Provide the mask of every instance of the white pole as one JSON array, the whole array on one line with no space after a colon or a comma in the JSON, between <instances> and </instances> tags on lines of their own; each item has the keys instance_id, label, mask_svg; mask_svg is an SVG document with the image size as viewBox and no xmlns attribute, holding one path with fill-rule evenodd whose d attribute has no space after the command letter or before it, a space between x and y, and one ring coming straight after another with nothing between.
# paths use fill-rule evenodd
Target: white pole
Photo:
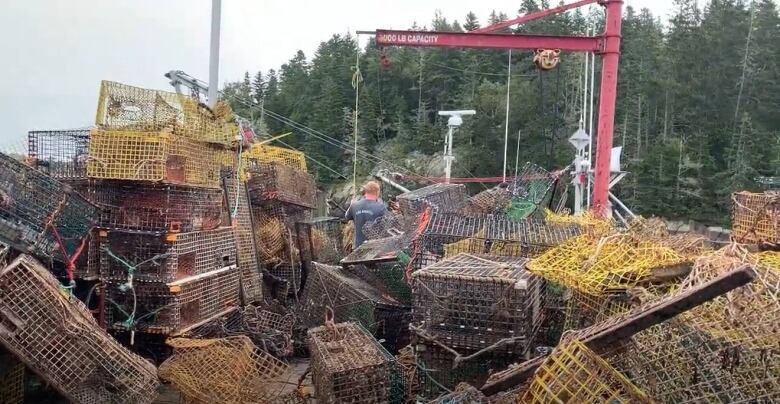
<instances>
[{"instance_id":1,"label":"white pole","mask_svg":"<svg viewBox=\"0 0 780 404\"><path fill-rule=\"evenodd\" d=\"M590 101L588 131L589 138L588 149L588 157L589 165L588 170L590 171L594 164L594 160L592 155L594 114L593 110L594 108L594 92L595 70L595 54L591 54L590 82L590 89L589 93ZM591 207L591 192L592 182L588 173L587 178L587 206ZM591 35L593 35L595 29L591 29Z\"/></svg>"},{"instance_id":2,"label":"white pole","mask_svg":"<svg viewBox=\"0 0 780 404\"><path fill-rule=\"evenodd\" d=\"M452 152L453 132L454 128L451 124L448 130L448 134L445 143L445 183L449 184L451 176L451 168L453 156L452 157Z\"/></svg>"},{"instance_id":3,"label":"white pole","mask_svg":"<svg viewBox=\"0 0 780 404\"><path fill-rule=\"evenodd\" d=\"M506 182L507 162L508 133L509 116L510 98L511 71L511 64L512 50L510 49L508 53L508 63L506 91L506 102L505 125L505 136L504 149L503 172L503 182Z\"/></svg>"},{"instance_id":4,"label":"white pole","mask_svg":"<svg viewBox=\"0 0 780 404\"><path fill-rule=\"evenodd\" d=\"M212 0L211 38L210 45L209 74L208 103L209 107L214 107L218 99L219 61L220 31L221 11L221 0Z\"/></svg>"}]
</instances>

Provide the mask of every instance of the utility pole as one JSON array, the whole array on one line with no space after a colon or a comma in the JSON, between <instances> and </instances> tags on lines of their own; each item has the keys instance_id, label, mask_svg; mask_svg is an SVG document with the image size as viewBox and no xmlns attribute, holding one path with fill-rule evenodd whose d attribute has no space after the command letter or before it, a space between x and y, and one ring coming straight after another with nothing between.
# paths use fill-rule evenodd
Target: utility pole
<instances>
[{"instance_id":1,"label":"utility pole","mask_svg":"<svg viewBox=\"0 0 780 404\"><path fill-rule=\"evenodd\" d=\"M454 159L452 152L453 136L454 130L459 127L460 127L463 121L462 118L463 115L473 115L477 112L474 110L460 110L456 111L439 111L439 116L449 116L448 123L448 133L445 139L444 157L445 163L445 183L450 184L452 163Z\"/></svg>"},{"instance_id":2,"label":"utility pole","mask_svg":"<svg viewBox=\"0 0 780 404\"><path fill-rule=\"evenodd\" d=\"M218 100L219 60L220 34L221 10L221 0L212 0L211 26L210 49L209 68L208 105L213 108Z\"/></svg>"}]
</instances>

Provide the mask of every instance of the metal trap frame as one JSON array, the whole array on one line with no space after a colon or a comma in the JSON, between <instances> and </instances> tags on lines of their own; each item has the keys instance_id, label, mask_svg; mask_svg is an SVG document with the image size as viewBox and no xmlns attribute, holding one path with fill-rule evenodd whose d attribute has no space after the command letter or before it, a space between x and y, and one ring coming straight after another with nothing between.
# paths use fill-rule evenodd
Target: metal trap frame
<instances>
[{"instance_id":1,"label":"metal trap frame","mask_svg":"<svg viewBox=\"0 0 780 404\"><path fill-rule=\"evenodd\" d=\"M91 178L141 181L179 185L187 185L214 188L220 188L220 163L217 149L171 133L165 132L112 131L96 129L90 132L89 155L87 163L87 176Z\"/></svg>"},{"instance_id":2,"label":"metal trap frame","mask_svg":"<svg viewBox=\"0 0 780 404\"><path fill-rule=\"evenodd\" d=\"M535 257L565 241L580 234L579 226L569 224L548 223L531 219L521 220L513 220L504 216L482 215L468 216L457 213L434 213L418 240L418 252L421 256L415 257L415 269L421 269L426 261L421 259L422 253L439 258L450 257L463 252L475 254L485 254L497 256L520 257Z\"/></svg>"},{"instance_id":3,"label":"metal trap frame","mask_svg":"<svg viewBox=\"0 0 780 404\"><path fill-rule=\"evenodd\" d=\"M60 180L77 180L86 178L86 165L88 157L89 129L73 129L71 130L60 130L32 131L28 132L28 156L33 166L40 171Z\"/></svg>"},{"instance_id":4,"label":"metal trap frame","mask_svg":"<svg viewBox=\"0 0 780 404\"><path fill-rule=\"evenodd\" d=\"M445 394L429 402L428 404L471 404L488 403L487 399L481 391L467 383L459 383L451 393Z\"/></svg>"},{"instance_id":5,"label":"metal trap frame","mask_svg":"<svg viewBox=\"0 0 780 404\"><path fill-rule=\"evenodd\" d=\"M439 212L453 212L459 210L466 202L468 197L466 189L463 184L453 184L437 183L396 196L402 214L414 217L420 214L426 207L430 207Z\"/></svg>"},{"instance_id":6,"label":"metal trap frame","mask_svg":"<svg viewBox=\"0 0 780 404\"><path fill-rule=\"evenodd\" d=\"M16 359L14 356L0 348L0 363L3 363L0 367L0 401L4 404L20 404L24 403L25 384L25 367L24 363Z\"/></svg>"},{"instance_id":7,"label":"metal trap frame","mask_svg":"<svg viewBox=\"0 0 780 404\"><path fill-rule=\"evenodd\" d=\"M58 260L65 260L58 248L55 252L56 243L55 230L61 239L68 254L73 254L98 218L98 208L72 190L71 187L8 156L0 153L0 240L23 252L30 252L45 258L52 256Z\"/></svg>"},{"instance_id":8,"label":"metal trap frame","mask_svg":"<svg viewBox=\"0 0 780 404\"><path fill-rule=\"evenodd\" d=\"M342 219L335 217L315 217L307 222L311 227L311 242L313 250L313 259L319 262L329 264L336 264L345 254L343 245L342 228Z\"/></svg>"},{"instance_id":9,"label":"metal trap frame","mask_svg":"<svg viewBox=\"0 0 780 404\"><path fill-rule=\"evenodd\" d=\"M313 177L304 171L296 169L287 165L255 162L251 162L246 168L247 176L247 185L252 203L262 204L267 201L275 201L311 208L315 206L316 201L316 185Z\"/></svg>"},{"instance_id":10,"label":"metal trap frame","mask_svg":"<svg viewBox=\"0 0 780 404\"><path fill-rule=\"evenodd\" d=\"M363 232L367 240L371 240L380 238L396 236L403 234L410 230L414 224L414 219L388 210L384 215L372 221L364 224L363 228Z\"/></svg>"},{"instance_id":11,"label":"metal trap frame","mask_svg":"<svg viewBox=\"0 0 780 404\"><path fill-rule=\"evenodd\" d=\"M401 373L394 357L387 352L372 335L355 323L345 322L346 323L331 324L311 329L307 332L311 361L312 376L318 403L399 403L403 402L403 385Z\"/></svg>"},{"instance_id":12,"label":"metal trap frame","mask_svg":"<svg viewBox=\"0 0 780 404\"><path fill-rule=\"evenodd\" d=\"M405 235L388 237L366 241L350 253L339 262L343 266L348 266L364 264L378 264L382 263L393 262L397 260L399 252L411 243Z\"/></svg>"},{"instance_id":13,"label":"metal trap frame","mask_svg":"<svg viewBox=\"0 0 780 404\"><path fill-rule=\"evenodd\" d=\"M30 256L22 255L0 271L0 342L45 381L51 385L70 401L81 403L151 403L157 396L156 389L158 382L156 368L144 359L130 352L100 328L87 308L73 296L63 293L60 284L48 270Z\"/></svg>"},{"instance_id":14,"label":"metal trap frame","mask_svg":"<svg viewBox=\"0 0 780 404\"><path fill-rule=\"evenodd\" d=\"M528 259L479 256L463 253L436 263L412 274L413 310L413 323L444 344L456 350L478 350L493 346L500 352L505 348L522 353L529 349L542 320L541 309L544 283L543 279L528 272L524 268ZM504 340L511 342L500 348L494 345Z\"/></svg>"},{"instance_id":15,"label":"metal trap frame","mask_svg":"<svg viewBox=\"0 0 780 404\"><path fill-rule=\"evenodd\" d=\"M122 131L157 131L166 130L197 141L226 145L230 145L236 141L238 133L238 125L229 121L233 120L233 114L228 104L220 102L212 109L191 97L176 93L142 88L109 81L102 81L100 91L96 116L96 124L103 129Z\"/></svg>"},{"instance_id":16,"label":"metal trap frame","mask_svg":"<svg viewBox=\"0 0 780 404\"><path fill-rule=\"evenodd\" d=\"M526 162L520 172L508 185L508 191L515 197L532 204L538 205L546 198L556 182L556 178L553 174L541 167L533 163Z\"/></svg>"},{"instance_id":17,"label":"metal trap frame","mask_svg":"<svg viewBox=\"0 0 780 404\"><path fill-rule=\"evenodd\" d=\"M488 189L469 197L465 205L461 208L461 212L468 215L499 214L505 214L512 202L512 195L508 189L503 187L496 187Z\"/></svg>"},{"instance_id":18,"label":"metal trap frame","mask_svg":"<svg viewBox=\"0 0 780 404\"><path fill-rule=\"evenodd\" d=\"M732 237L738 242L746 244L754 244L762 242L773 243L780 243L780 191L766 191L762 193L739 192L732 195L733 206L732 211Z\"/></svg>"},{"instance_id":19,"label":"metal trap frame","mask_svg":"<svg viewBox=\"0 0 780 404\"><path fill-rule=\"evenodd\" d=\"M245 166L260 163L272 163L285 165L307 173L306 157L304 153L296 150L263 144L254 144L242 154Z\"/></svg>"},{"instance_id":20,"label":"metal trap frame","mask_svg":"<svg viewBox=\"0 0 780 404\"><path fill-rule=\"evenodd\" d=\"M234 236L231 228L219 228L212 230L185 233L145 234L115 231L100 231L100 255L101 275L102 279L119 280L128 280L131 271L134 281L172 282L237 264L237 251Z\"/></svg>"},{"instance_id":21,"label":"metal trap frame","mask_svg":"<svg viewBox=\"0 0 780 404\"><path fill-rule=\"evenodd\" d=\"M107 288L107 299L110 303L106 309L106 323L110 328L118 330L130 330L171 335L179 335L214 318L225 315L239 307L239 272L234 265L169 283L157 282L136 282L131 290L125 284L115 283L109 284Z\"/></svg>"},{"instance_id":22,"label":"metal trap frame","mask_svg":"<svg viewBox=\"0 0 780 404\"><path fill-rule=\"evenodd\" d=\"M81 187L83 195L101 208L100 228L128 231L153 232L163 233L170 232L188 232L214 229L224 224L222 214L224 207L224 195L221 189L199 188L162 184L130 183L125 181L94 180L85 186Z\"/></svg>"},{"instance_id":23,"label":"metal trap frame","mask_svg":"<svg viewBox=\"0 0 780 404\"><path fill-rule=\"evenodd\" d=\"M253 231L253 222L250 204L245 184L241 180L229 175L223 178L223 185L227 200L228 211L231 216L233 236L237 250L238 265L241 275L241 286L243 303L248 303L261 301L263 297L262 290L262 281L259 269L258 258Z\"/></svg>"},{"instance_id":24,"label":"metal trap frame","mask_svg":"<svg viewBox=\"0 0 780 404\"><path fill-rule=\"evenodd\" d=\"M88 237L89 237L85 248L75 263L74 278L89 281L99 279L100 273L100 261L99 238L99 228L93 228L89 233Z\"/></svg>"},{"instance_id":25,"label":"metal trap frame","mask_svg":"<svg viewBox=\"0 0 780 404\"><path fill-rule=\"evenodd\" d=\"M406 274L404 265L397 262L389 262L369 265L347 265L343 267L349 274L366 282L378 290L384 295L388 295L405 306L411 307L412 303L412 291L410 286L406 279Z\"/></svg>"}]
</instances>

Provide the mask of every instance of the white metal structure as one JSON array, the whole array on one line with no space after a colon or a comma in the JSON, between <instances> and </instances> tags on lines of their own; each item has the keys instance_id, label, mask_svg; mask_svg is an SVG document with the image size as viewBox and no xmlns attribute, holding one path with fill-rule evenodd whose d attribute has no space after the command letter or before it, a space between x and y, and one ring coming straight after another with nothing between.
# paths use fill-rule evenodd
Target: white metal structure
<instances>
[{"instance_id":1,"label":"white metal structure","mask_svg":"<svg viewBox=\"0 0 780 404\"><path fill-rule=\"evenodd\" d=\"M467 115L476 115L476 110L457 110L455 111L439 111L438 116L449 116L448 123L448 133L445 139L444 159L445 161L445 183L450 183L452 163L454 159L452 152L453 138L453 134L455 129L461 126L463 121L462 116Z\"/></svg>"},{"instance_id":2,"label":"white metal structure","mask_svg":"<svg viewBox=\"0 0 780 404\"><path fill-rule=\"evenodd\" d=\"M218 99L219 61L220 35L221 11L221 0L212 0L212 9L210 47L209 72L208 101L209 107L214 107Z\"/></svg>"}]
</instances>

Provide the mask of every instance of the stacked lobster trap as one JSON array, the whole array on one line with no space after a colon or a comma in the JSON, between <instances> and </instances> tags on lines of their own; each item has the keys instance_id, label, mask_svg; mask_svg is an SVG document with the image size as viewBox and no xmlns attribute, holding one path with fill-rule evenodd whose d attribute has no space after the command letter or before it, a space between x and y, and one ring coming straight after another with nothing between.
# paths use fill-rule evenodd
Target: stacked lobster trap
<instances>
[{"instance_id":1,"label":"stacked lobster trap","mask_svg":"<svg viewBox=\"0 0 780 404\"><path fill-rule=\"evenodd\" d=\"M438 183L404 193L396 197L401 211L404 215L411 216L416 216L420 214L428 207L440 212L453 212L458 210L465 205L468 197L465 186L461 184L450 184Z\"/></svg>"},{"instance_id":2,"label":"stacked lobster trap","mask_svg":"<svg viewBox=\"0 0 780 404\"><path fill-rule=\"evenodd\" d=\"M313 178L307 171L304 153L293 150L261 144L252 146L242 157L243 174L246 179L247 189L251 203L256 248L260 265L271 275L287 282L292 292L300 291L303 279L303 263L300 241L304 241L309 251L314 254L332 242L332 238L320 231L313 231L312 213L316 200L316 186Z\"/></svg>"}]
</instances>

